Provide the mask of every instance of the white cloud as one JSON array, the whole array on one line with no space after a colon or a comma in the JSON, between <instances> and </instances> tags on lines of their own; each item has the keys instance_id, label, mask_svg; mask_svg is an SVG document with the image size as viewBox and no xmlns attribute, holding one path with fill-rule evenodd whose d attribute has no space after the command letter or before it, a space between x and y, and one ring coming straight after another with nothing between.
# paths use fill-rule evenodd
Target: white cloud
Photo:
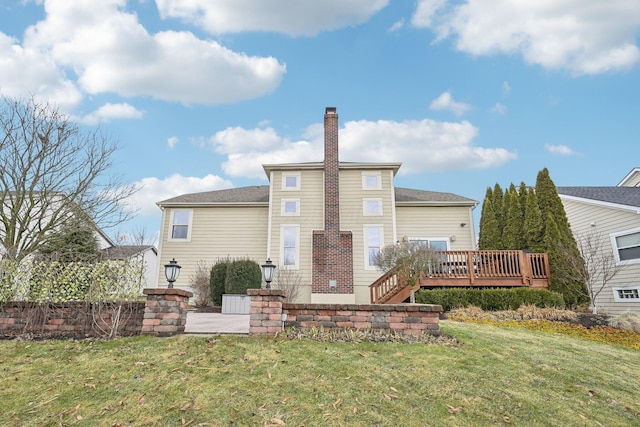
<instances>
[{"instance_id":1,"label":"white cloud","mask_svg":"<svg viewBox=\"0 0 640 427\"><path fill-rule=\"evenodd\" d=\"M553 145L545 144L544 149L553 154L555 154L567 156L577 155L579 153L577 153L567 146L565 145Z\"/></svg>"},{"instance_id":2,"label":"white cloud","mask_svg":"<svg viewBox=\"0 0 640 427\"><path fill-rule=\"evenodd\" d=\"M247 31L265 31L281 33L293 36L312 36L322 32L364 23L388 4L388 0L352 0L348 1L338 0L298 0L294 1L284 0L223 0L214 2L207 0L155 0L162 17L178 18L197 25L212 34L237 33Z\"/></svg>"},{"instance_id":3,"label":"white cloud","mask_svg":"<svg viewBox=\"0 0 640 427\"><path fill-rule=\"evenodd\" d=\"M399 30L403 28L405 24L405 22L404 18L402 18L391 26L388 31L390 32L394 32Z\"/></svg>"},{"instance_id":4,"label":"white cloud","mask_svg":"<svg viewBox=\"0 0 640 427\"><path fill-rule=\"evenodd\" d=\"M45 18L26 30L22 44L0 32L0 77L3 92L9 95L32 93L55 101L70 108L80 103L84 94L114 93L125 97L144 96L162 100L211 105L234 102L257 97L270 93L279 85L287 69L274 58L253 56L232 51L213 41L199 39L194 34L184 31L162 31L151 35L139 22L135 13L127 11L125 0L105 0L98 2L91 0L45 0Z\"/></svg>"},{"instance_id":5,"label":"white cloud","mask_svg":"<svg viewBox=\"0 0 640 427\"><path fill-rule=\"evenodd\" d=\"M117 104L107 103L95 111L78 119L82 123L90 125L95 125L102 122L109 122L114 119L141 119L145 113L139 110L127 103L121 103Z\"/></svg>"},{"instance_id":6,"label":"white cloud","mask_svg":"<svg viewBox=\"0 0 640 427\"><path fill-rule=\"evenodd\" d=\"M460 102L455 101L449 92L444 92L430 104L429 108L433 110L445 110L453 112L456 116L461 116L471 108L470 105Z\"/></svg>"},{"instance_id":7,"label":"white cloud","mask_svg":"<svg viewBox=\"0 0 640 427\"><path fill-rule=\"evenodd\" d=\"M491 111L495 113L503 115L506 114L507 110L507 107L501 103L499 102L498 102L492 107Z\"/></svg>"},{"instance_id":8,"label":"white cloud","mask_svg":"<svg viewBox=\"0 0 640 427\"><path fill-rule=\"evenodd\" d=\"M156 203L160 201L164 200L184 194L232 188L233 186L231 182L220 177L210 174L203 177L186 177L178 174L174 174L166 178L162 179L154 177L147 177L133 184L141 189L127 200L127 204L138 210L139 214L148 216L159 215L160 211Z\"/></svg>"},{"instance_id":9,"label":"white cloud","mask_svg":"<svg viewBox=\"0 0 640 427\"><path fill-rule=\"evenodd\" d=\"M566 69L577 75L586 74L596 74L610 71L627 69L640 62L640 50L637 44L637 35L640 30L640 9L635 2L624 0L611 0L604 2L585 0L560 0L544 2L537 0L466 0L461 3L442 0L420 0L411 21L414 26L433 29L438 40L453 37L457 49L475 55L509 54L520 53L526 62L550 69Z\"/></svg>"},{"instance_id":10,"label":"white cloud","mask_svg":"<svg viewBox=\"0 0 640 427\"><path fill-rule=\"evenodd\" d=\"M175 137L169 137L167 140L167 144L169 148L169 149L173 149L178 143L179 142L179 138Z\"/></svg>"},{"instance_id":11,"label":"white cloud","mask_svg":"<svg viewBox=\"0 0 640 427\"><path fill-rule=\"evenodd\" d=\"M479 130L467 121L457 122L441 122L426 119L418 121L349 121L340 131L340 161L367 162L402 162L401 174L496 167L517 157L515 153L502 148L486 148L474 146L473 141ZM272 129L268 129L261 135L259 129L247 130L232 128L220 132L210 139L217 151L227 154L227 160L223 165L224 172L231 176L266 179L262 164L323 161L323 146L322 125L314 124L304 133L310 139L293 142L280 136ZM259 145L253 145L254 137ZM220 134L226 135L221 139Z\"/></svg>"},{"instance_id":12,"label":"white cloud","mask_svg":"<svg viewBox=\"0 0 640 427\"><path fill-rule=\"evenodd\" d=\"M504 81L502 85L503 95L503 96L507 96L510 94L511 90L511 88L508 82L506 81Z\"/></svg>"}]
</instances>

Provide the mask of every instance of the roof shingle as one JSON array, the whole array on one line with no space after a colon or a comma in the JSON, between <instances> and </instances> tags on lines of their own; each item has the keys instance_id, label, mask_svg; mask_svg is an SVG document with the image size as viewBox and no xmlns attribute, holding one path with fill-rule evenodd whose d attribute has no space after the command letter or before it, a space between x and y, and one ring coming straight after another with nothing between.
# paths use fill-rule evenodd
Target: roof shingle
<instances>
[{"instance_id":1,"label":"roof shingle","mask_svg":"<svg viewBox=\"0 0 640 427\"><path fill-rule=\"evenodd\" d=\"M636 207L640 207L640 187L620 187L606 186L604 187L557 187L558 194L604 202L630 206Z\"/></svg>"}]
</instances>

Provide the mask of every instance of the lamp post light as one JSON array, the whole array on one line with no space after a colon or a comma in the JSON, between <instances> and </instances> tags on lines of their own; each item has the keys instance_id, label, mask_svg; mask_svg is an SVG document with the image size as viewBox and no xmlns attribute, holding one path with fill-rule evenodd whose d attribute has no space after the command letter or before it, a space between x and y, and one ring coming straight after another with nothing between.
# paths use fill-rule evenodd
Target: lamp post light
<instances>
[{"instance_id":1,"label":"lamp post light","mask_svg":"<svg viewBox=\"0 0 640 427\"><path fill-rule=\"evenodd\" d=\"M168 282L168 288L173 288L173 284L177 279L179 275L181 267L174 258L168 263L164 265L165 269L165 276Z\"/></svg>"},{"instance_id":2,"label":"lamp post light","mask_svg":"<svg viewBox=\"0 0 640 427\"><path fill-rule=\"evenodd\" d=\"M271 288L270 284L273 280L274 274L276 267L268 257L266 261L261 267L262 267L263 278L266 283L266 289L270 289Z\"/></svg>"}]
</instances>

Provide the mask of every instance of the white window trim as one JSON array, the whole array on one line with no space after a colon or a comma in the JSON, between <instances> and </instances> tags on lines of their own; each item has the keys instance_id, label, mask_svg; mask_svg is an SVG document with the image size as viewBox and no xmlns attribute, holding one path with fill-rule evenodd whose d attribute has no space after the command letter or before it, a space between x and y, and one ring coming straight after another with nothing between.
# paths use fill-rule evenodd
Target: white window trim
<instances>
[{"instance_id":1,"label":"white window trim","mask_svg":"<svg viewBox=\"0 0 640 427\"><path fill-rule=\"evenodd\" d=\"M301 176L300 172L283 172L282 175L282 191L300 191L301 189ZM296 179L296 187L287 187L286 184L286 178L289 177L295 177Z\"/></svg>"},{"instance_id":2,"label":"white window trim","mask_svg":"<svg viewBox=\"0 0 640 427\"><path fill-rule=\"evenodd\" d=\"M364 198L363 201L363 216L383 216L383 211L382 198ZM378 212L372 213L368 211L368 203L371 202L377 202L378 206Z\"/></svg>"},{"instance_id":3,"label":"white window trim","mask_svg":"<svg viewBox=\"0 0 640 427\"><path fill-rule=\"evenodd\" d=\"M369 245L368 228L380 228L380 240L379 245L381 251L384 247L384 228L383 224L363 224L364 258L364 270L379 270L378 266L369 264Z\"/></svg>"},{"instance_id":4,"label":"white window trim","mask_svg":"<svg viewBox=\"0 0 640 427\"><path fill-rule=\"evenodd\" d=\"M169 222L169 226L168 237L167 241L172 242L190 242L191 240L192 229L193 217L193 209L173 209L170 211ZM187 238L173 238L174 216L175 212L188 212L189 216L189 220L187 226L188 226L187 233ZM184 225L183 223L179 225Z\"/></svg>"},{"instance_id":5,"label":"white window trim","mask_svg":"<svg viewBox=\"0 0 640 427\"><path fill-rule=\"evenodd\" d=\"M628 260L621 261L620 258L616 238L617 237L623 236L640 232L640 227L636 228L630 229L610 234L611 243L616 261L617 265L625 265L640 264L640 258L636 259Z\"/></svg>"},{"instance_id":6,"label":"white window trim","mask_svg":"<svg viewBox=\"0 0 640 427\"><path fill-rule=\"evenodd\" d=\"M372 172L368 171L363 171L362 174L362 189L365 190L381 190L382 188L381 172L377 171ZM377 185L374 187L367 186L367 179L365 178L375 176L377 179Z\"/></svg>"},{"instance_id":7,"label":"white window trim","mask_svg":"<svg viewBox=\"0 0 640 427\"><path fill-rule=\"evenodd\" d=\"M280 227L280 253L279 260L280 268L290 270L298 270L300 265L300 224L282 224ZM284 257L285 229L287 228L296 228L296 237L295 260L294 265L284 265Z\"/></svg>"},{"instance_id":8,"label":"white window trim","mask_svg":"<svg viewBox=\"0 0 640 427\"><path fill-rule=\"evenodd\" d=\"M449 251L450 249L450 238L448 237L408 237L407 240L410 241L425 241L425 240L429 242L434 241L445 241L447 246L446 250Z\"/></svg>"},{"instance_id":9,"label":"white window trim","mask_svg":"<svg viewBox=\"0 0 640 427\"><path fill-rule=\"evenodd\" d=\"M298 198L294 199L282 199L281 202L281 216L300 216L300 200L301 199ZM285 207L285 205L290 202L295 203L295 212L286 212Z\"/></svg>"},{"instance_id":10,"label":"white window trim","mask_svg":"<svg viewBox=\"0 0 640 427\"><path fill-rule=\"evenodd\" d=\"M636 290L640 295L640 287L636 286L637 287L613 287L612 289L614 296L614 301L616 302L627 303L640 303L640 298L620 298L619 295L618 291L623 290Z\"/></svg>"}]
</instances>

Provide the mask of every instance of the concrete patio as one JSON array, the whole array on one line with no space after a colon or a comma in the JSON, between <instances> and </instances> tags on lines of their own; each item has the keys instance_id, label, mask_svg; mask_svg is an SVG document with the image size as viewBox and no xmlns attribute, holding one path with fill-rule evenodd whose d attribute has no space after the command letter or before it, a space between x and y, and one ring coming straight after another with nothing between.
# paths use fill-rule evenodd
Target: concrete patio
<instances>
[{"instance_id":1,"label":"concrete patio","mask_svg":"<svg viewBox=\"0 0 640 427\"><path fill-rule=\"evenodd\" d=\"M225 314L215 313L200 313L188 312L185 328L185 334L233 334L248 335L249 331L249 321L250 315Z\"/></svg>"}]
</instances>

